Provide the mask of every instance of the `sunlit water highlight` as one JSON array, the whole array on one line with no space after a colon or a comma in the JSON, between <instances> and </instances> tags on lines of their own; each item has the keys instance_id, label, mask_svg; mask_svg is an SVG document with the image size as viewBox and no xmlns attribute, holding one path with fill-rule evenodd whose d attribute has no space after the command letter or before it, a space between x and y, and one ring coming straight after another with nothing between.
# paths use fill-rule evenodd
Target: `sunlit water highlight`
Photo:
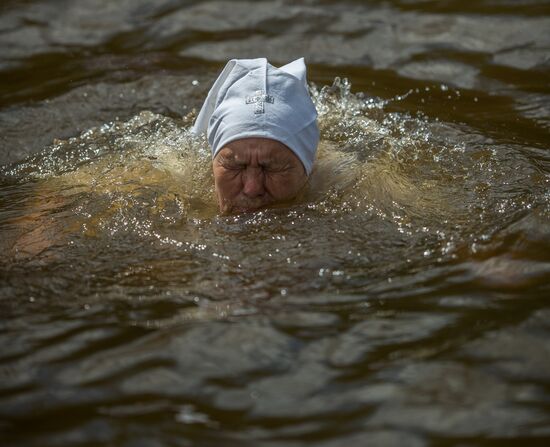
<instances>
[{"instance_id":1,"label":"sunlit water highlight","mask_svg":"<svg viewBox=\"0 0 550 447\"><path fill-rule=\"evenodd\" d=\"M400 94L383 98L352 92L348 81L336 79L332 87L311 87L320 118L322 141L315 170L304 192L290 205L232 217L217 215L207 142L189 136L193 112L182 117L153 108L161 91L179 91L177 101L187 101L178 73L167 81L154 74L123 86L127 98L151 96L152 108L91 128L72 138L56 140L32 157L0 168L0 443L8 445L100 445L303 446L545 445L549 432L550 160L543 132L548 123L544 94L537 82L545 36L533 48L530 27L543 29L547 21L531 7L532 20L513 5L501 6L502 16L486 19L487 2L478 2L460 17L402 11L371 8L366 16L376 32L369 33L351 5L326 4L326 8L290 10L290 23L331 20L315 55L321 62L340 54L345 63L356 61L370 40L373 65L384 69L410 55L397 71L410 79L393 81L407 85ZM45 110L69 109L72 114L91 103L93 115L104 106L128 110L110 79L104 86L89 83L55 99ZM38 141L45 132L62 138L58 129L43 131L42 108L3 110L1 117L37 117L24 127L12 125L6 141L14 143L27 128ZM180 53L205 53L214 58L244 44L261 45L264 35L243 41L238 34L181 48ZM191 12L177 9L158 13L158 40L173 31L161 23L178 23ZM63 28L61 18L50 37L58 47L58 39L101 39L103 28L87 36ZM208 2L191 7L199 18L188 26L216 29ZM524 72L482 66L475 51L493 52L499 65L535 67ZM504 49L498 39L485 39L485 27L511 33L521 47ZM470 31L455 53L442 55L430 38L443 45ZM289 34L273 37L273 49L286 58ZM533 81L531 93L505 86L517 77ZM274 12L255 1L257 27ZM509 132L478 121L500 114ZM417 44L407 47L392 39L397 25L396 40L406 34ZM412 100L426 105L425 114L408 112ZM86 55L85 73L104 63ZM514 99L506 109L496 93L504 90ZM422 45L432 48L425 59L413 57ZM24 89L3 96L11 100L31 93ZM206 84L201 76L192 74L190 82ZM13 44L10 48L13 63L20 48ZM339 32L352 33L342 45ZM32 13L26 24L38 23ZM467 7L447 1L447 7ZM220 53L206 51L217 44Z\"/></svg>"},{"instance_id":2,"label":"sunlit water highlight","mask_svg":"<svg viewBox=\"0 0 550 447\"><path fill-rule=\"evenodd\" d=\"M283 293L334 292L351 293L393 289L392 276L414 283L441 265L449 272L466 270L479 280L498 284L532 282L549 271L546 262L519 273L511 252L494 265L483 264L484 253L497 251L501 237L523 221L548 217L548 175L541 171L525 151L496 145L459 127L401 114L384 112L384 101L350 93L348 82L337 79L332 87L312 91L320 116L322 141L315 170L306 188L293 205L251 214L223 217L217 215L208 147L204 140L189 135L193 114L179 120L145 111L125 122L111 122L65 141L58 141L27 161L5 168L2 194L10 205L2 214L4 263L15 269L56 264L58 268L70 267L71 274L93 276L94 266L115 273L125 281L102 285L93 293L105 300L114 285L117 296L134 277L145 286L149 281L153 296L165 287L174 292L227 300L249 293L266 298ZM81 289L76 299L86 301L93 297ZM102 252L108 261L96 262Z\"/></svg>"}]
</instances>

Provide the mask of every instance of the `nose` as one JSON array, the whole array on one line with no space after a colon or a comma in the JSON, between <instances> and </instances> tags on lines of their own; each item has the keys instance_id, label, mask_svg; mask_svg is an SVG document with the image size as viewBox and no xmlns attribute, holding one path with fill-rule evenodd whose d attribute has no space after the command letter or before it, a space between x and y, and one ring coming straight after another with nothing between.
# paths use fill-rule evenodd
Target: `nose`
<instances>
[{"instance_id":1,"label":"nose","mask_svg":"<svg viewBox=\"0 0 550 447\"><path fill-rule=\"evenodd\" d=\"M247 168L243 174L243 193L247 196L251 198L261 196L265 193L264 182L264 174L262 168Z\"/></svg>"}]
</instances>

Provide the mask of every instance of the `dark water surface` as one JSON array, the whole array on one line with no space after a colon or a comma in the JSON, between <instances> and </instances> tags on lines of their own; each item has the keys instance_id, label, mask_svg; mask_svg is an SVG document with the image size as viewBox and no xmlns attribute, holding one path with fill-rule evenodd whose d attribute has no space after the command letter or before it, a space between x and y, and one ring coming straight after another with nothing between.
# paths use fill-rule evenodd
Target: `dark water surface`
<instances>
[{"instance_id":1,"label":"dark water surface","mask_svg":"<svg viewBox=\"0 0 550 447\"><path fill-rule=\"evenodd\" d=\"M550 437L550 2L533 0L427 1L208 1L144 0L1 1L0 12L0 446L543 446ZM206 142L189 137L189 126L214 77L230 57L262 57L278 65L304 55L309 64L312 95L319 111L322 140L316 169L303 195L290 206L227 218L216 214Z\"/></svg>"}]
</instances>

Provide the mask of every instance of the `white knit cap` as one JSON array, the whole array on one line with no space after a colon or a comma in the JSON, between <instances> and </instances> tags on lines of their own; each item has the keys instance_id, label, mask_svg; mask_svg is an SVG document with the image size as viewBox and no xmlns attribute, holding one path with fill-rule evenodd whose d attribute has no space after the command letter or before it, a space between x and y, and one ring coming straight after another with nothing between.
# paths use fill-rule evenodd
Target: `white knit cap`
<instances>
[{"instance_id":1,"label":"white knit cap","mask_svg":"<svg viewBox=\"0 0 550 447\"><path fill-rule=\"evenodd\" d=\"M300 58L280 68L273 67L264 57L256 59L234 59L229 61L212 87L192 129L195 134L200 134L206 131L213 158L226 144L239 139L253 137L262 137L279 141L292 150L301 161L307 174L311 173L319 140L319 131L317 123L317 112L308 92L304 59Z\"/></svg>"}]
</instances>

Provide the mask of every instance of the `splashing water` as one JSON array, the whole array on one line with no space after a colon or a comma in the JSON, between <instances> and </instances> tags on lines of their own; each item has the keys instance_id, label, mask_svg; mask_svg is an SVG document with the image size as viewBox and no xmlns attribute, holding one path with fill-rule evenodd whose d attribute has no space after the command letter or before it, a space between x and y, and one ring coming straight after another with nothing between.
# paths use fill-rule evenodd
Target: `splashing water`
<instances>
[{"instance_id":1,"label":"splashing water","mask_svg":"<svg viewBox=\"0 0 550 447\"><path fill-rule=\"evenodd\" d=\"M398 0L337 2L324 0L261 2L180 1L54 2L4 1L0 7L0 98L0 375L0 444L8 446L242 446L246 447L437 446L547 446L549 430L550 312L550 186L548 64L549 30L548 6L539 0L446 2ZM229 55L248 57L253 53L281 63L306 55L309 77L320 84L310 89L318 110L322 139L315 170L306 188L292 203L250 214L219 216L214 199L210 152L205 140L190 138L191 106L200 104L210 83Z\"/></svg>"},{"instance_id":2,"label":"splashing water","mask_svg":"<svg viewBox=\"0 0 550 447\"><path fill-rule=\"evenodd\" d=\"M304 193L289 207L267 210L252 214L226 217L217 216L207 142L189 134L193 113L179 120L145 111L125 122L111 122L65 141L57 141L29 160L3 168L2 203L15 202L2 212L4 263L15 269L40 264L70 267L91 280L77 295L87 302L101 290L101 297L131 294L134 287L155 296L161 291L220 300L251 296L265 298L290 293L363 293L387 288L388 278L400 277L405 283L427 269L472 258L478 251L495 250L495 234L536 208L540 214L548 215L547 182L525 154L511 147L501 148L461 128L403 114L385 112L386 101L351 93L349 82L337 78L332 86L311 90L317 108L322 137L316 168ZM103 281L104 276L114 276L115 280ZM74 296L69 283L67 293Z\"/></svg>"},{"instance_id":3,"label":"splashing water","mask_svg":"<svg viewBox=\"0 0 550 447\"><path fill-rule=\"evenodd\" d=\"M332 87L312 88L322 135L316 167L305 190L290 205L242 215L218 216L206 140L189 135L192 113L180 120L145 111L125 122L112 122L65 141L58 141L24 162L2 167L0 189L1 268L0 309L11 322L6 336L19 340L3 353L13 371L26 370L34 355L14 365L28 344L46 338L37 355L50 369L60 360L53 381L40 386L35 379L6 405L13 409L20 394L32 402L56 385L62 392L51 408L95 408L105 418L169 411L179 424L218 429L224 414L242 410L252 421L286 417L291 427L302 424L295 410L313 419L311 431L325 425L323 413L340 414L343 404L348 424L359 424L375 403L377 410L368 424L388 423L406 429L458 435L479 433L469 414L491 411L480 431L522 433L527 422L535 432L544 421L535 410L520 407L503 410L499 389L511 395L543 396L539 391L491 380L481 369L444 355L449 346L461 346L453 327L463 334L488 330L497 316L522 315L531 308L512 297L530 298L535 309L548 291L550 241L548 175L527 149L496 143L463 127L387 110L390 102L351 93L348 81L336 79ZM493 340L525 362L535 362L544 343L528 334L543 332L544 310L539 309L510 337L507 330L476 339L458 353L474 364L495 355ZM9 374L6 389L20 390L25 374ZM528 378L545 370L546 363L530 363ZM434 395L425 407L417 408L418 396ZM123 405L128 391L141 404ZM432 414L450 414L445 425ZM137 397L148 392L154 404ZM77 424L88 424L89 418L83 414ZM501 302L509 299L512 313Z\"/></svg>"}]
</instances>

